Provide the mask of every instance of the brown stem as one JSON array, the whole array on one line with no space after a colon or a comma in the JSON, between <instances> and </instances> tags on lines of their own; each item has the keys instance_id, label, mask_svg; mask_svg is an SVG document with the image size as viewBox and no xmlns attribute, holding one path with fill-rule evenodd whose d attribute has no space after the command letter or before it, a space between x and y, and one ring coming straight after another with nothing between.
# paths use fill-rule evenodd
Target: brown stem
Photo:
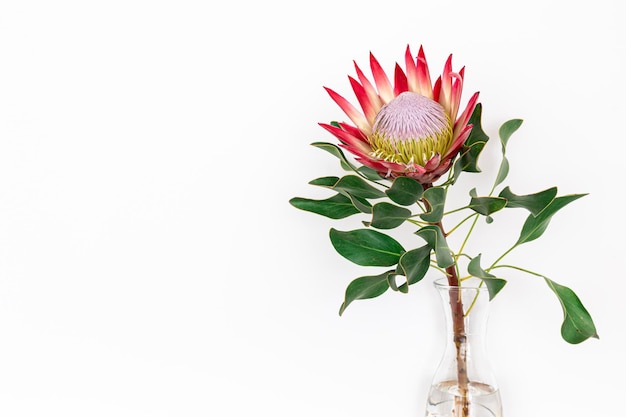
<instances>
[{"instance_id":1,"label":"brown stem","mask_svg":"<svg viewBox=\"0 0 626 417\"><path fill-rule=\"evenodd\" d=\"M461 410L460 416L465 417L469 416L469 406L468 391L469 381L467 373L466 348L466 338L463 306L457 273L454 264L446 269L448 284L452 287L450 290L450 302L452 317L454 339L454 343L456 348L457 370L457 377L460 395L461 395L461 402L460 406Z\"/></svg>"},{"instance_id":2,"label":"brown stem","mask_svg":"<svg viewBox=\"0 0 626 417\"><path fill-rule=\"evenodd\" d=\"M467 373L466 348L465 318L460 289L460 281L456 270L455 263L445 269L447 277L448 284L451 288L449 293L453 327L454 341L456 349L457 369L457 377L460 395L461 395L459 407L461 413L457 413L458 417L469 417L469 404L468 391L469 381ZM441 231L445 240L446 234L441 221L440 221L435 224ZM427 200L423 200L427 210L430 210L430 206ZM424 189L430 188L433 184L425 184Z\"/></svg>"}]
</instances>

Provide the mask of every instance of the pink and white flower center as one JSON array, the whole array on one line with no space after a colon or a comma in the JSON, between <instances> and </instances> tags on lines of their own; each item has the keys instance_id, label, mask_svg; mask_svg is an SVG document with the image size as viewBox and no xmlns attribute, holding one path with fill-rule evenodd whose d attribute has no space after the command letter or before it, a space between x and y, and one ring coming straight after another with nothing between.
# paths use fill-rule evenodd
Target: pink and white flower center
<instances>
[{"instance_id":1,"label":"pink and white flower center","mask_svg":"<svg viewBox=\"0 0 626 417\"><path fill-rule=\"evenodd\" d=\"M404 92L382 107L375 119L373 126L373 132L369 137L373 156L390 162L401 163L406 165L415 164L422 166L437 153L441 155L445 153L451 144L452 136L452 124L448 115L440 104L415 92Z\"/></svg>"}]
</instances>

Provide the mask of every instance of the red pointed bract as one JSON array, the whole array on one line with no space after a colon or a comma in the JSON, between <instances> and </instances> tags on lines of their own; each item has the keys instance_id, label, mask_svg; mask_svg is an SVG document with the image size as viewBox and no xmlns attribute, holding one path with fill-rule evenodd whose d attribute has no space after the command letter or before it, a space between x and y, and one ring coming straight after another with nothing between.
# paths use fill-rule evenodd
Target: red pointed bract
<instances>
[{"instance_id":1,"label":"red pointed bract","mask_svg":"<svg viewBox=\"0 0 626 417\"><path fill-rule=\"evenodd\" d=\"M408 90L418 92L421 94L419 85L417 67L414 59L409 48L408 44L405 53L405 62L407 79L408 85Z\"/></svg>"},{"instance_id":2,"label":"red pointed bract","mask_svg":"<svg viewBox=\"0 0 626 417\"><path fill-rule=\"evenodd\" d=\"M372 125L377 114L377 109L373 106L365 89L360 83L350 76L349 79L351 86L369 124Z\"/></svg>"},{"instance_id":3,"label":"red pointed bract","mask_svg":"<svg viewBox=\"0 0 626 417\"><path fill-rule=\"evenodd\" d=\"M420 47L418 54L416 63L417 79L419 87L420 88L415 91L425 96L432 99L433 97L432 85L428 66L424 52L421 46Z\"/></svg>"},{"instance_id":4,"label":"red pointed bract","mask_svg":"<svg viewBox=\"0 0 626 417\"><path fill-rule=\"evenodd\" d=\"M371 103L375 108L377 112L383 105L382 101L375 88L364 74L355 61L354 64L358 79L365 90L366 91Z\"/></svg>"},{"instance_id":5,"label":"red pointed bract","mask_svg":"<svg viewBox=\"0 0 626 417\"><path fill-rule=\"evenodd\" d=\"M400 66L396 63L394 75L394 94L396 97L402 93L408 91L408 86L407 77Z\"/></svg>"},{"instance_id":6,"label":"red pointed bract","mask_svg":"<svg viewBox=\"0 0 626 417\"><path fill-rule=\"evenodd\" d=\"M365 133L369 134L371 132L371 128L366 119L354 106L343 97L331 89L325 87L326 90L331 97L339 106L355 125L361 130Z\"/></svg>"},{"instance_id":7,"label":"red pointed bract","mask_svg":"<svg viewBox=\"0 0 626 417\"><path fill-rule=\"evenodd\" d=\"M390 102L395 96L393 93L393 89L389 80L386 74L377 60L374 55L370 53L370 64L375 83L379 94L385 103Z\"/></svg>"},{"instance_id":8,"label":"red pointed bract","mask_svg":"<svg viewBox=\"0 0 626 417\"><path fill-rule=\"evenodd\" d=\"M363 153L368 153L372 150L368 143L363 141L346 131L334 126L327 124L320 123L320 127L321 126L331 133L336 137L343 143L348 146L350 151L357 150Z\"/></svg>"}]
</instances>

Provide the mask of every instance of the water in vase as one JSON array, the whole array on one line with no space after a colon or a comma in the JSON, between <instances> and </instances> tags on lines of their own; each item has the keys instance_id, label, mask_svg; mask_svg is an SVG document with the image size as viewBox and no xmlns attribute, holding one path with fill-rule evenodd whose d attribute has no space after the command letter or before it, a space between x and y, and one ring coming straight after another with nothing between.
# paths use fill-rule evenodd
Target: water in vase
<instances>
[{"instance_id":1,"label":"water in vase","mask_svg":"<svg viewBox=\"0 0 626 417\"><path fill-rule=\"evenodd\" d=\"M425 417L502 417L501 403L499 391L486 384L470 382L468 389L469 404L467 416L463 416L461 395L455 381L445 381L432 387L429 393Z\"/></svg>"}]
</instances>

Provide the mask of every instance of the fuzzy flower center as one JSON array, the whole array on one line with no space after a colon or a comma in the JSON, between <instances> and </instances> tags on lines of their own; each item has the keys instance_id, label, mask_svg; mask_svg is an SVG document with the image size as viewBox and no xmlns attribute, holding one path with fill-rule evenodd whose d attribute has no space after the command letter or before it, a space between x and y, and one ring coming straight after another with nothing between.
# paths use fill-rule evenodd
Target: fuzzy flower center
<instances>
[{"instance_id":1,"label":"fuzzy flower center","mask_svg":"<svg viewBox=\"0 0 626 417\"><path fill-rule=\"evenodd\" d=\"M413 92L404 92L382 107L375 119L372 133L369 138L372 149L372 156L387 161L407 165L416 164L422 166L436 154L443 155L451 145L453 133L452 124L448 115L440 104L428 98Z\"/></svg>"}]
</instances>

